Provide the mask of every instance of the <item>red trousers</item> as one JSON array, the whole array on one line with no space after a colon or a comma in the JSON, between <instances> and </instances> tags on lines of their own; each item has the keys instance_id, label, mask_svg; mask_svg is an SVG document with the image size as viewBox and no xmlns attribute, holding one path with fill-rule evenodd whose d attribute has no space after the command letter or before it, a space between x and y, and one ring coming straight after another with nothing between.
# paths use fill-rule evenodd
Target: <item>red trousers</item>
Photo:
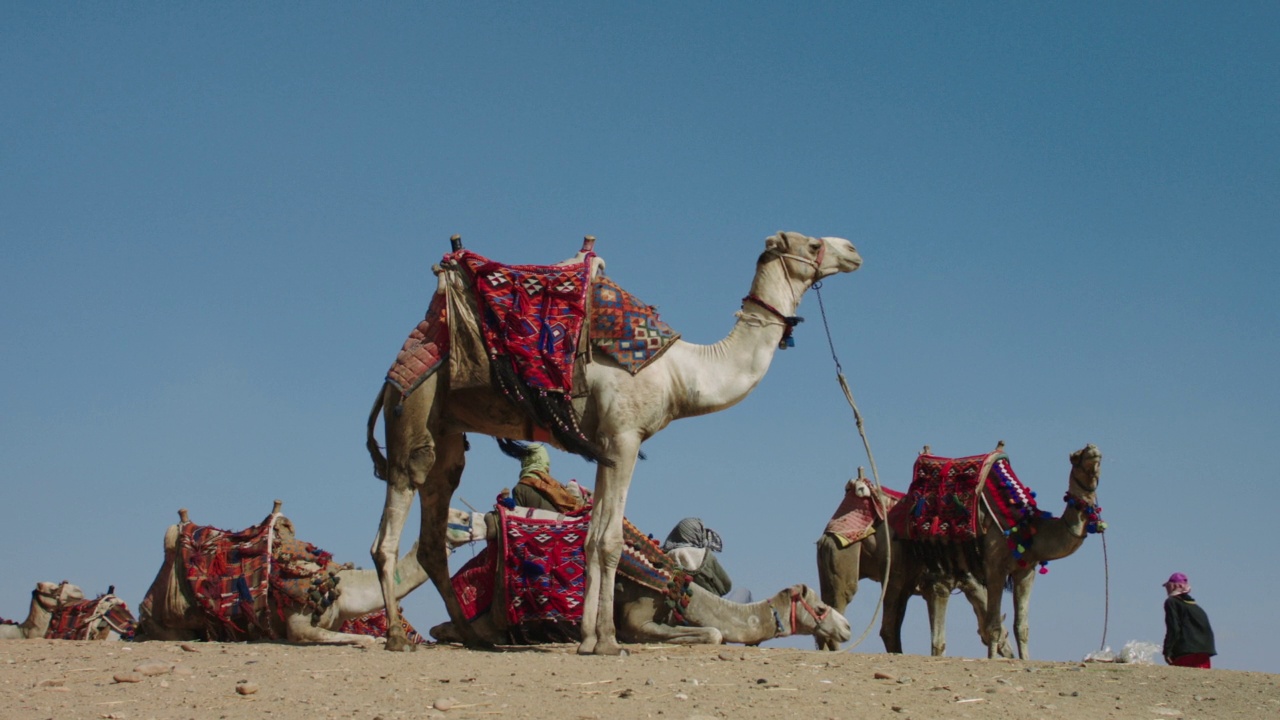
<instances>
[{"instance_id":1,"label":"red trousers","mask_svg":"<svg viewBox=\"0 0 1280 720\"><path fill-rule=\"evenodd\" d=\"M1193 653L1173 658L1170 664L1175 666L1207 669L1211 668L1210 656L1206 653Z\"/></svg>"}]
</instances>

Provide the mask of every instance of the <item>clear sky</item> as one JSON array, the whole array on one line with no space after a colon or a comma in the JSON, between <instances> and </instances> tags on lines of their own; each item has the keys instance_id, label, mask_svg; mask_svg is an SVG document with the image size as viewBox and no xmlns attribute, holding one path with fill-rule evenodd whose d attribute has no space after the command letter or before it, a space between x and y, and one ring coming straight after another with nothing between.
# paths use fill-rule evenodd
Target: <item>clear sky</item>
<instances>
[{"instance_id":1,"label":"clear sky","mask_svg":"<svg viewBox=\"0 0 1280 720\"><path fill-rule=\"evenodd\" d=\"M921 445L950 456L982 454L1004 439L1016 472L1059 514L1072 451L1094 442L1104 454L1100 501L1110 528L1107 550L1096 536L1037 580L1031 610L1033 658L1076 661L1105 644L1162 641L1162 580L1184 571L1217 630L1219 668L1280 672L1273 529L1280 493L1267 457L1279 432L1280 311L1273 272L1280 262L1280 10L1275 3L380 3L63 3L0 5L0 374L0 616L22 618L36 581L69 579L93 595L112 584L135 609L161 561L163 532L185 506L197 522L235 530L259 522L279 497L303 538L366 568L384 494L364 448L364 421L389 364L428 304L434 264L457 232L474 251L510 263L554 263L594 234L611 276L692 342L711 343L727 334L766 236L783 229L852 239L866 260L860 272L828 280L822 293L834 346L863 414L882 483L903 490ZM629 494L628 517L655 535L696 514L725 537L724 566L758 597L816 578L814 543L858 466L868 466L811 291L793 349L780 353L758 391L730 411L677 422L649 442ZM516 479L516 463L476 436L459 495L479 507ZM982 654L967 605L952 603L950 654ZM425 586L404 604L421 630L446 619L434 590ZM918 600L908 611L907 652L928 653L925 612ZM868 625L879 586L868 582L847 613L857 635ZM554 474L593 483L593 467L557 452ZM876 630L855 652L880 651Z\"/></svg>"}]
</instances>

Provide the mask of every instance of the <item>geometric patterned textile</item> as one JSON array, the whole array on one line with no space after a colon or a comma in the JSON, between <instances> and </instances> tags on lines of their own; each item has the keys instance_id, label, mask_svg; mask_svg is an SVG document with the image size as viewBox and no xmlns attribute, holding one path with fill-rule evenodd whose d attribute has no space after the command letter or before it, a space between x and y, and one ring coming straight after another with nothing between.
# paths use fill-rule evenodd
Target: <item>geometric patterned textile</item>
<instances>
[{"instance_id":1,"label":"geometric patterned textile","mask_svg":"<svg viewBox=\"0 0 1280 720\"><path fill-rule=\"evenodd\" d=\"M62 605L53 611L50 624L44 636L47 639L82 640L105 639L99 635L98 621L104 621L108 628L114 631L123 639L131 639L134 635L135 621L126 604L114 594L105 594L91 600L81 600Z\"/></svg>"},{"instance_id":2,"label":"geometric patterned textile","mask_svg":"<svg viewBox=\"0 0 1280 720\"><path fill-rule=\"evenodd\" d=\"M507 604L506 614L512 641L521 644L568 641L579 638L585 585L584 544L590 517L589 510L556 518L530 518L499 505L498 509L504 555L501 565L502 581ZM620 577L667 594L668 607L684 598L691 577L665 556L658 543L624 519L624 547L617 572ZM451 582L469 621L491 608L497 570L495 546L489 545L453 575Z\"/></svg>"},{"instance_id":3,"label":"geometric patterned textile","mask_svg":"<svg viewBox=\"0 0 1280 720\"><path fill-rule=\"evenodd\" d=\"M519 378L532 388L569 394L572 390L573 362L585 316L586 296L593 253L587 253L581 263L561 266L505 265L491 261L467 249L446 255L445 262L455 261L470 274L480 317L482 332L491 362L505 356L514 367Z\"/></svg>"},{"instance_id":4,"label":"geometric patterned textile","mask_svg":"<svg viewBox=\"0 0 1280 720\"><path fill-rule=\"evenodd\" d=\"M888 519L888 510L904 498L906 494L887 488L881 488L885 496L881 503L874 502L872 497L861 497L857 495L855 486L851 483L847 486L845 496L823 532L839 537L844 546L861 541L875 532L874 525L876 521Z\"/></svg>"},{"instance_id":5,"label":"geometric patterned textile","mask_svg":"<svg viewBox=\"0 0 1280 720\"><path fill-rule=\"evenodd\" d=\"M592 297L589 336L592 346L616 361L633 375L661 354L679 335L660 319L655 307L644 304L628 293L607 277L598 277L592 284Z\"/></svg>"},{"instance_id":6,"label":"geometric patterned textile","mask_svg":"<svg viewBox=\"0 0 1280 720\"><path fill-rule=\"evenodd\" d=\"M903 529L894 528L906 539L950 543L977 539L977 508L982 485L996 457L1004 453L993 452L988 454L959 458L950 458L928 455L919 455L915 463L912 482L904 500L894 512L895 517L905 511L909 520Z\"/></svg>"},{"instance_id":7,"label":"geometric patterned textile","mask_svg":"<svg viewBox=\"0 0 1280 720\"><path fill-rule=\"evenodd\" d=\"M570 516L560 520L522 517L499 505L503 541L505 573L503 579L507 602L507 620L511 628L528 623L546 623L572 625L580 623L585 592L585 560L583 551L589 520L588 515Z\"/></svg>"},{"instance_id":8,"label":"geometric patterned textile","mask_svg":"<svg viewBox=\"0 0 1280 720\"><path fill-rule=\"evenodd\" d=\"M274 512L260 524L238 532L233 532L189 522L181 525L178 548L189 587L204 620L203 639L211 641L240 641L278 638L272 621L299 607L310 608L315 615L335 601L339 591L334 580L339 566L332 564L330 554L281 531L280 524L291 529L291 522ZM149 596L143 600L143 607L151 607L154 600Z\"/></svg>"},{"instance_id":9,"label":"geometric patterned textile","mask_svg":"<svg viewBox=\"0 0 1280 720\"><path fill-rule=\"evenodd\" d=\"M996 451L984 455L956 458L920 455L915 464L912 483L905 499L889 512L894 531L906 539L950 543L974 540L978 537L977 519L979 503L984 491L997 524L1005 532L1041 514L1036 508L1035 494L1017 479L1005 453Z\"/></svg>"},{"instance_id":10,"label":"geometric patterned textile","mask_svg":"<svg viewBox=\"0 0 1280 720\"><path fill-rule=\"evenodd\" d=\"M385 607L379 609L365 615L345 621L339 628L338 632L350 634L365 635L384 639L387 635L387 624ZM403 615L403 611L401 610L401 624L411 644L426 644L430 642L420 634L416 630Z\"/></svg>"},{"instance_id":11,"label":"geometric patterned textile","mask_svg":"<svg viewBox=\"0 0 1280 720\"><path fill-rule=\"evenodd\" d=\"M433 294L426 316L410 334L387 374L386 381L396 387L405 398L434 372L448 356L450 338L447 320L447 303L445 294L437 292Z\"/></svg>"}]
</instances>

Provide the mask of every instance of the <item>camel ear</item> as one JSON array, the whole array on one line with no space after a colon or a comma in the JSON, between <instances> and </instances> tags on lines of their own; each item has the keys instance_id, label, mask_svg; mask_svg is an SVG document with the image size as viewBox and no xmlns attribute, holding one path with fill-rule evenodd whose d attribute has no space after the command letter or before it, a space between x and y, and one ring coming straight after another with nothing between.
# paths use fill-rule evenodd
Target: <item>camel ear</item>
<instances>
[{"instance_id":1,"label":"camel ear","mask_svg":"<svg viewBox=\"0 0 1280 720\"><path fill-rule=\"evenodd\" d=\"M785 246L785 231L780 231L774 235L767 237L765 243L765 247L766 251L781 251Z\"/></svg>"}]
</instances>

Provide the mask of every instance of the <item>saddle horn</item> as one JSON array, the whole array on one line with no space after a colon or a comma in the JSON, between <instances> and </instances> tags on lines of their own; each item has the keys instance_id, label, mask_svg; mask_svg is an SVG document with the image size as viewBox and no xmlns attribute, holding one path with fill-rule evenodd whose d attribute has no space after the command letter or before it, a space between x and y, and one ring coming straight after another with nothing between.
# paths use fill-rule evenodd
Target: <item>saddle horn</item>
<instances>
[{"instance_id":1,"label":"saddle horn","mask_svg":"<svg viewBox=\"0 0 1280 720\"><path fill-rule=\"evenodd\" d=\"M190 523L188 513L188 509L184 508L180 508L178 511L180 522L180 524L186 524Z\"/></svg>"},{"instance_id":2,"label":"saddle horn","mask_svg":"<svg viewBox=\"0 0 1280 720\"><path fill-rule=\"evenodd\" d=\"M282 500L278 499L273 501L273 509L271 513L272 515L279 514L281 510L282 506Z\"/></svg>"},{"instance_id":3,"label":"saddle horn","mask_svg":"<svg viewBox=\"0 0 1280 720\"><path fill-rule=\"evenodd\" d=\"M450 240L451 246L453 252L458 252L463 248L462 241L460 235L455 234L451 236Z\"/></svg>"},{"instance_id":4,"label":"saddle horn","mask_svg":"<svg viewBox=\"0 0 1280 720\"><path fill-rule=\"evenodd\" d=\"M583 253L592 252L596 241L595 236L589 235L585 235L580 252Z\"/></svg>"}]
</instances>

